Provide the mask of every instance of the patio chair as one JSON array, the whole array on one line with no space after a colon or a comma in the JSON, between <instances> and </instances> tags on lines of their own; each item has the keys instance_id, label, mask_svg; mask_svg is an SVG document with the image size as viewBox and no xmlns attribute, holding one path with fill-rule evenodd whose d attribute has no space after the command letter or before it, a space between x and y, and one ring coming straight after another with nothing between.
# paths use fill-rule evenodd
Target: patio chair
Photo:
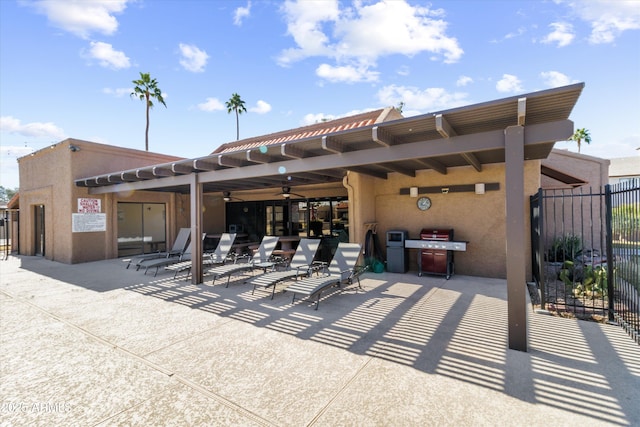
<instances>
[{"instance_id":1,"label":"patio chair","mask_svg":"<svg viewBox=\"0 0 640 427\"><path fill-rule=\"evenodd\" d=\"M260 245L253 255L242 256L236 257L233 264L220 265L210 269L205 273L213 275L213 280L212 285L214 285L217 278L227 276L227 281L226 288L228 286L232 275L254 269L255 268L260 268L264 271L275 266L275 262L272 258L272 254L278 242L279 237L275 236L264 236Z\"/></svg>"},{"instance_id":2,"label":"patio chair","mask_svg":"<svg viewBox=\"0 0 640 427\"><path fill-rule=\"evenodd\" d=\"M191 263L191 253L193 242L191 242L186 252L181 255L177 257L163 258L154 259L145 261L140 264L140 268L144 267L144 273L146 276L147 270L155 268L154 277L156 277L160 267L166 267L171 265L183 263L187 262Z\"/></svg>"},{"instance_id":3,"label":"patio chair","mask_svg":"<svg viewBox=\"0 0 640 427\"><path fill-rule=\"evenodd\" d=\"M244 283L253 285L252 295L258 286L265 288L273 286L271 298L273 300L277 284L283 281L308 275L313 266L314 259L320 243L320 239L312 239L302 238L299 243L295 253L284 271L274 271L255 276Z\"/></svg>"},{"instance_id":4,"label":"patio chair","mask_svg":"<svg viewBox=\"0 0 640 427\"><path fill-rule=\"evenodd\" d=\"M352 284L354 279L357 279L359 288L361 288L359 276L366 268L355 267L361 253L361 245L357 243L339 243L331 262L326 271L322 275L304 278L295 282L284 289L285 292L293 292L292 304L296 299L296 295L303 295L309 298L317 294L316 306L315 309L318 309L320 299L323 291L329 288L337 286L342 287L342 283Z\"/></svg>"},{"instance_id":5,"label":"patio chair","mask_svg":"<svg viewBox=\"0 0 640 427\"><path fill-rule=\"evenodd\" d=\"M148 260L160 258L178 257L182 255L186 250L190 240L190 228L181 228L172 246L171 250L162 252L157 252L135 256L129 259L126 269L128 269L132 264L136 265L136 271L139 270L141 263Z\"/></svg>"},{"instance_id":6,"label":"patio chair","mask_svg":"<svg viewBox=\"0 0 640 427\"><path fill-rule=\"evenodd\" d=\"M232 247L236 237L236 233L223 233L221 236L215 251L203 254L203 266L211 266L223 264L229 259ZM190 258L177 263L173 263L165 266L165 270L174 271L174 278L176 278L178 273L186 271L187 275L186 278L188 279L191 272L192 262ZM203 234L203 241L206 236L206 234Z\"/></svg>"}]
</instances>

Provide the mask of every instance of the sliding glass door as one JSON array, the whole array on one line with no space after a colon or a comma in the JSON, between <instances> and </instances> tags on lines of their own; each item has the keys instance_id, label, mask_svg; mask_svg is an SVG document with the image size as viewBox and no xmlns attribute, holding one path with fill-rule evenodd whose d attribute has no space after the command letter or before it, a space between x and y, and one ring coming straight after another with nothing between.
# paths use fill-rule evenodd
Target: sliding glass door
<instances>
[{"instance_id":1,"label":"sliding glass door","mask_svg":"<svg viewBox=\"0 0 640 427\"><path fill-rule=\"evenodd\" d=\"M166 217L165 204L159 203L138 203L118 202L118 256L128 256L166 250Z\"/></svg>"}]
</instances>

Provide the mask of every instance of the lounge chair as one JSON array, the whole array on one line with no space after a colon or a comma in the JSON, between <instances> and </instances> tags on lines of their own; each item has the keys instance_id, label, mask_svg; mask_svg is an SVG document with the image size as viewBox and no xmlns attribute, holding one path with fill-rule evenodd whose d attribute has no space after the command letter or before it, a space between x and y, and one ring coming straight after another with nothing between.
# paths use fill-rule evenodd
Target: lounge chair
<instances>
[{"instance_id":1,"label":"lounge chair","mask_svg":"<svg viewBox=\"0 0 640 427\"><path fill-rule=\"evenodd\" d=\"M186 250L190 240L190 228L181 228L175 240L171 250L163 252L157 252L135 256L129 259L129 261L126 267L128 269L132 264L136 265L136 270L139 270L141 263L148 260L162 258L178 257L184 254L185 250Z\"/></svg>"},{"instance_id":2,"label":"lounge chair","mask_svg":"<svg viewBox=\"0 0 640 427\"><path fill-rule=\"evenodd\" d=\"M265 288L273 286L271 298L272 300L276 289L276 285L280 282L294 278L308 275L312 268L314 259L320 243L320 239L312 239L302 238L299 243L294 255L284 271L275 271L255 276L244 283L253 284L252 295L258 286Z\"/></svg>"},{"instance_id":3,"label":"lounge chair","mask_svg":"<svg viewBox=\"0 0 640 427\"><path fill-rule=\"evenodd\" d=\"M223 233L221 236L215 251L203 254L203 266L211 266L224 264L229 258L232 247L236 237L236 233ZM174 279L178 273L186 271L187 273L186 279L188 279L191 273L192 262L189 256L189 259L176 263L169 264L165 266L165 270L174 271ZM203 234L203 240L206 235L207 234Z\"/></svg>"},{"instance_id":4,"label":"lounge chair","mask_svg":"<svg viewBox=\"0 0 640 427\"><path fill-rule=\"evenodd\" d=\"M326 289L336 286L340 286L344 283L353 284L353 279L357 279L359 288L361 288L359 278L364 269L355 267L361 252L361 245L357 243L339 243L332 260L324 274L316 276L312 276L298 280L283 290L286 292L293 292L292 304L296 299L296 295L303 295L306 297L311 297L317 295L316 305L315 309L317 310L322 292Z\"/></svg>"},{"instance_id":5,"label":"lounge chair","mask_svg":"<svg viewBox=\"0 0 640 427\"><path fill-rule=\"evenodd\" d=\"M145 276L149 269L155 268L154 277L157 276L158 271L162 267L166 267L171 265L183 263L187 262L191 263L191 251L193 243L192 241L188 247L187 251L178 257L163 258L147 260L141 263L139 268L145 268L144 272Z\"/></svg>"},{"instance_id":6,"label":"lounge chair","mask_svg":"<svg viewBox=\"0 0 640 427\"><path fill-rule=\"evenodd\" d=\"M210 269L206 273L213 276L213 280L212 285L214 285L217 278L227 276L227 281L226 288L228 286L232 275L261 267L264 271L275 266L275 263L272 259L272 254L278 242L279 237L275 236L264 236L260 245L256 251L252 256L236 257L233 264L220 265Z\"/></svg>"}]
</instances>

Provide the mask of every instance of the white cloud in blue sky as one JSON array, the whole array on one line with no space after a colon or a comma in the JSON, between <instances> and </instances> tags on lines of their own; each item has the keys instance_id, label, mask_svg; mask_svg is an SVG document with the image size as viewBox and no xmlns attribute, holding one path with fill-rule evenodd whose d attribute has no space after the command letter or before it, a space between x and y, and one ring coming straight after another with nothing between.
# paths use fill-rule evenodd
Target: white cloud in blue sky
<instances>
[{"instance_id":1,"label":"white cloud in blue sky","mask_svg":"<svg viewBox=\"0 0 640 427\"><path fill-rule=\"evenodd\" d=\"M524 91L521 80L517 76L510 74L503 74L502 78L496 83L496 90L501 93L515 93Z\"/></svg>"},{"instance_id":2,"label":"white cloud in blue sky","mask_svg":"<svg viewBox=\"0 0 640 427\"><path fill-rule=\"evenodd\" d=\"M204 71L210 56L203 50L194 45L179 43L179 49L181 56L179 62L182 67L188 71L197 73Z\"/></svg>"},{"instance_id":3,"label":"white cloud in blue sky","mask_svg":"<svg viewBox=\"0 0 640 427\"><path fill-rule=\"evenodd\" d=\"M197 109L207 112L220 111L226 110L225 104L218 99L209 97L211 98L207 98L205 102L197 104Z\"/></svg>"},{"instance_id":4,"label":"white cloud in blue sky","mask_svg":"<svg viewBox=\"0 0 640 427\"><path fill-rule=\"evenodd\" d=\"M581 152L606 158L636 155L640 142L640 123L636 118L640 101L640 1L611 0L557 0L545 2L387 0L307 0L276 2L153 1L147 0L23 0L0 2L0 109L3 115L0 130L0 146L41 148L66 136L140 149L144 146L144 105L127 99L140 72L151 72L166 98L167 108L152 109L150 120L150 150L189 158L203 155L236 138L236 122L224 105L233 92L240 94L248 109L239 119L241 137L256 136L311 123L402 103L405 117L583 81L586 87L571 115L576 127L589 128L593 141ZM14 186L4 180L14 179L3 153L0 185ZM175 144L186 139L190 144Z\"/></svg>"},{"instance_id":5,"label":"white cloud in blue sky","mask_svg":"<svg viewBox=\"0 0 640 427\"><path fill-rule=\"evenodd\" d=\"M571 24L562 22L555 22L548 25L554 30L542 39L542 43L555 43L558 47L562 47L567 46L572 43L575 37L573 30L573 26Z\"/></svg>"},{"instance_id":6,"label":"white cloud in blue sky","mask_svg":"<svg viewBox=\"0 0 640 427\"><path fill-rule=\"evenodd\" d=\"M271 111L272 109L271 105L268 103L262 100L258 100L255 106L253 107L248 108L248 111L253 112L259 114L265 114Z\"/></svg>"},{"instance_id":7,"label":"white cloud in blue sky","mask_svg":"<svg viewBox=\"0 0 640 427\"><path fill-rule=\"evenodd\" d=\"M251 8L251 2L248 2L246 6L237 8L234 13L234 21L233 19L234 25L238 26L242 25L243 20L249 17L250 16Z\"/></svg>"},{"instance_id":8,"label":"white cloud in blue sky","mask_svg":"<svg viewBox=\"0 0 640 427\"><path fill-rule=\"evenodd\" d=\"M129 68L131 66L130 59L123 53L125 52L115 50L111 44L102 42L92 42L89 43L89 49L85 53L85 57L91 60L96 60L100 66L117 70Z\"/></svg>"},{"instance_id":9,"label":"white cloud in blue sky","mask_svg":"<svg viewBox=\"0 0 640 427\"><path fill-rule=\"evenodd\" d=\"M105 35L112 35L118 30L118 22L115 15L122 13L126 7L128 0L93 0L89 1L65 0L38 0L36 1L20 1L23 5L31 7L39 13L46 16L51 25L82 38L87 38L94 33L99 33Z\"/></svg>"}]
</instances>

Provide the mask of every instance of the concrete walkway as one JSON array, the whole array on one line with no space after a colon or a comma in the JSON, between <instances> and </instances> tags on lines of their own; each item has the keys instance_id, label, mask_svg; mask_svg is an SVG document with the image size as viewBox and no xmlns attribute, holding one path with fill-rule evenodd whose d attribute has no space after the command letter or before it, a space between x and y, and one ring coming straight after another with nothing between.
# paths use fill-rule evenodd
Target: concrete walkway
<instances>
[{"instance_id":1,"label":"concrete walkway","mask_svg":"<svg viewBox=\"0 0 640 427\"><path fill-rule=\"evenodd\" d=\"M419 277L415 274L366 274L360 292L353 287L322 300L318 312L307 302L292 303L290 294L255 293L238 278L227 288L220 284L195 286L164 273L154 278L125 268L122 259L67 266L37 257L12 257L0 263L0 426L226 425L312 426L422 426L427 425L490 426L613 426L640 425L640 348L619 327L529 313L529 353L507 350L506 281L456 275L448 281L440 277Z\"/></svg>"}]
</instances>

